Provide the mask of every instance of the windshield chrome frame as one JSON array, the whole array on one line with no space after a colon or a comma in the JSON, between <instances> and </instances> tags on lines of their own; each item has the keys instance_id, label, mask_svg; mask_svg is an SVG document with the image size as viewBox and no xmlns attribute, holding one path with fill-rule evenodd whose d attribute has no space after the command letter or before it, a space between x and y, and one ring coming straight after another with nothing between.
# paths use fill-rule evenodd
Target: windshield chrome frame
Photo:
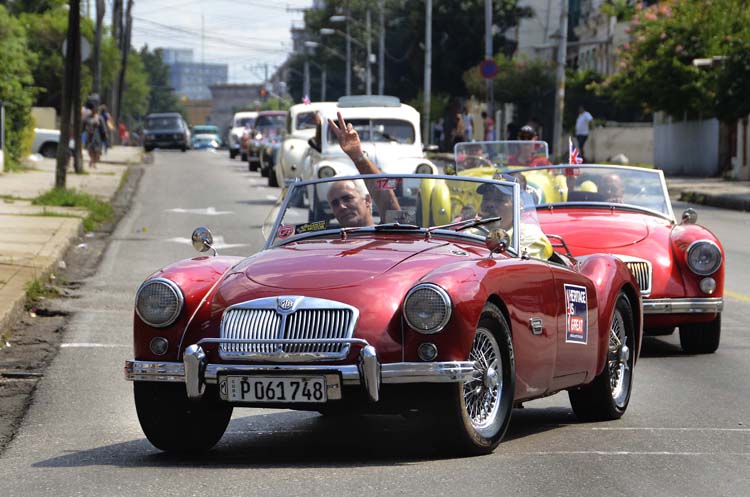
<instances>
[{"instance_id":1,"label":"windshield chrome frame","mask_svg":"<svg viewBox=\"0 0 750 497\"><path fill-rule=\"evenodd\" d=\"M382 178L407 179L438 179L450 181L461 181L480 184L488 183L502 185L513 189L513 233L511 245L507 252L517 257L519 253L519 246L520 236L515 236L519 231L519 220L521 215L520 202L520 184L484 178L477 178L440 174L381 174L338 176L323 179L319 178L295 181L289 184L287 192L280 204L275 204L274 208L279 205L279 210L269 233L273 235L278 231L281 221L290 201L292 189L303 188L320 183L358 179L368 180ZM286 240L282 243L273 244L275 236L270 236L265 242L263 250L269 249L311 238L330 235L337 235L341 232L341 228L323 230ZM462 238L469 238L479 243L485 240L483 236L454 230L440 229L432 231L432 236L439 234L445 236L458 236ZM392 233L398 231L377 231L375 226L363 227L354 233L350 231L349 234L361 233ZM424 234L427 228L421 227L419 233ZM405 233L405 230L398 230L399 233Z\"/></svg>"},{"instance_id":2,"label":"windshield chrome frame","mask_svg":"<svg viewBox=\"0 0 750 497\"><path fill-rule=\"evenodd\" d=\"M657 176L664 196L667 214L635 204L591 201L571 202L559 202L540 204L537 205L537 209L561 207L579 207L586 206L606 208L610 208L614 207L623 210L630 210L640 212L645 212L666 219L675 224L676 222L663 171L660 169L652 169L633 166L628 166L601 164L556 164L554 165L533 167L513 168L501 168L501 170L506 171L514 175L520 173L528 171L537 171L545 169L549 169L560 170L569 168L598 170L607 169L618 171L628 170Z\"/></svg>"}]
</instances>

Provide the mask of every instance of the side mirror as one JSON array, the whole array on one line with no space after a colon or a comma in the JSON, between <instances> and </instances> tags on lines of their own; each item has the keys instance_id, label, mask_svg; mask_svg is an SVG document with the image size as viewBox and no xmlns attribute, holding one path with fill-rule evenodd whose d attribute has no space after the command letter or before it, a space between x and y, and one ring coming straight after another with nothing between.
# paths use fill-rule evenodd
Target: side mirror
<instances>
[{"instance_id":1,"label":"side mirror","mask_svg":"<svg viewBox=\"0 0 750 497\"><path fill-rule=\"evenodd\" d=\"M310 147L320 153L322 152L322 149L320 145L314 137L310 137L307 142Z\"/></svg>"},{"instance_id":2,"label":"side mirror","mask_svg":"<svg viewBox=\"0 0 750 497\"><path fill-rule=\"evenodd\" d=\"M432 144L427 144L423 146L423 151L430 152L437 152L439 149L438 145Z\"/></svg>"},{"instance_id":3,"label":"side mirror","mask_svg":"<svg viewBox=\"0 0 750 497\"><path fill-rule=\"evenodd\" d=\"M503 253L508 247L510 243L510 238L508 232L502 229L497 229L489 232L485 240L485 245L490 251L490 258L492 253Z\"/></svg>"},{"instance_id":4,"label":"side mirror","mask_svg":"<svg viewBox=\"0 0 750 497\"><path fill-rule=\"evenodd\" d=\"M195 249L199 252L205 252L209 250L213 250L214 254L212 255L216 255L216 250L212 247L213 241L213 237L209 229L205 227L197 227L193 232L191 238L192 244Z\"/></svg>"},{"instance_id":5,"label":"side mirror","mask_svg":"<svg viewBox=\"0 0 750 497\"><path fill-rule=\"evenodd\" d=\"M697 221L698 215L696 211L692 208L688 208L682 213L681 220L681 224L695 224Z\"/></svg>"}]
</instances>

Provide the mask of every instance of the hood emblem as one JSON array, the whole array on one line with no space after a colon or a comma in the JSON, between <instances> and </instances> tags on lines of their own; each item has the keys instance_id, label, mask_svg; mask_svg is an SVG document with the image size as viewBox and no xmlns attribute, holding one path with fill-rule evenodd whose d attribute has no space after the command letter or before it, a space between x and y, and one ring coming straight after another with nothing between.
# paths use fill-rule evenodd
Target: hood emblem
<instances>
[{"instance_id":1,"label":"hood emblem","mask_svg":"<svg viewBox=\"0 0 750 497\"><path fill-rule=\"evenodd\" d=\"M277 306L279 310L281 310L285 311L289 310L294 306L295 300L296 299L286 297L282 297L277 299Z\"/></svg>"}]
</instances>

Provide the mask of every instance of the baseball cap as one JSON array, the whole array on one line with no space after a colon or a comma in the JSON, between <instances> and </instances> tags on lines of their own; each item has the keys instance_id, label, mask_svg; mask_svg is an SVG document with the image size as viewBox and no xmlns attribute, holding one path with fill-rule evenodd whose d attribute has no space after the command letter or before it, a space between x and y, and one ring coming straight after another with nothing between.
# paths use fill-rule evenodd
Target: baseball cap
<instances>
[{"instance_id":1,"label":"baseball cap","mask_svg":"<svg viewBox=\"0 0 750 497\"><path fill-rule=\"evenodd\" d=\"M477 193L483 195L492 191L497 191L504 195L512 195L512 188L508 186L496 184L483 183L476 189Z\"/></svg>"},{"instance_id":2,"label":"baseball cap","mask_svg":"<svg viewBox=\"0 0 750 497\"><path fill-rule=\"evenodd\" d=\"M522 135L525 135L529 137L527 138L531 138L537 135L537 134L533 127L527 125L522 126L520 129L518 135L520 136L518 137L523 139Z\"/></svg>"}]
</instances>

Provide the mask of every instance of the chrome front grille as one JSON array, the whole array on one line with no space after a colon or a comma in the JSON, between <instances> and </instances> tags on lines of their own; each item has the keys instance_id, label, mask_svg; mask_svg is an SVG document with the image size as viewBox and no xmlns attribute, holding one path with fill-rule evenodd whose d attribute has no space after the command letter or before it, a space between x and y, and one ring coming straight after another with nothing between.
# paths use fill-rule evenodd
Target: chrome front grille
<instances>
[{"instance_id":1,"label":"chrome front grille","mask_svg":"<svg viewBox=\"0 0 750 497\"><path fill-rule=\"evenodd\" d=\"M647 296L651 294L652 287L651 283L652 279L652 267L650 261L628 256L618 255L616 256L625 263L638 282L642 296Z\"/></svg>"},{"instance_id":2,"label":"chrome front grille","mask_svg":"<svg viewBox=\"0 0 750 497\"><path fill-rule=\"evenodd\" d=\"M357 309L339 302L321 299L295 296L286 296L253 300L232 306L225 311L221 325L220 338L233 341L221 343L219 350L221 357L227 359L245 359L249 358L275 360L313 360L342 359L348 354L349 344L346 340L352 337L358 314ZM276 340L276 343L263 343L264 340ZM323 343L315 343L319 339Z\"/></svg>"}]
</instances>

